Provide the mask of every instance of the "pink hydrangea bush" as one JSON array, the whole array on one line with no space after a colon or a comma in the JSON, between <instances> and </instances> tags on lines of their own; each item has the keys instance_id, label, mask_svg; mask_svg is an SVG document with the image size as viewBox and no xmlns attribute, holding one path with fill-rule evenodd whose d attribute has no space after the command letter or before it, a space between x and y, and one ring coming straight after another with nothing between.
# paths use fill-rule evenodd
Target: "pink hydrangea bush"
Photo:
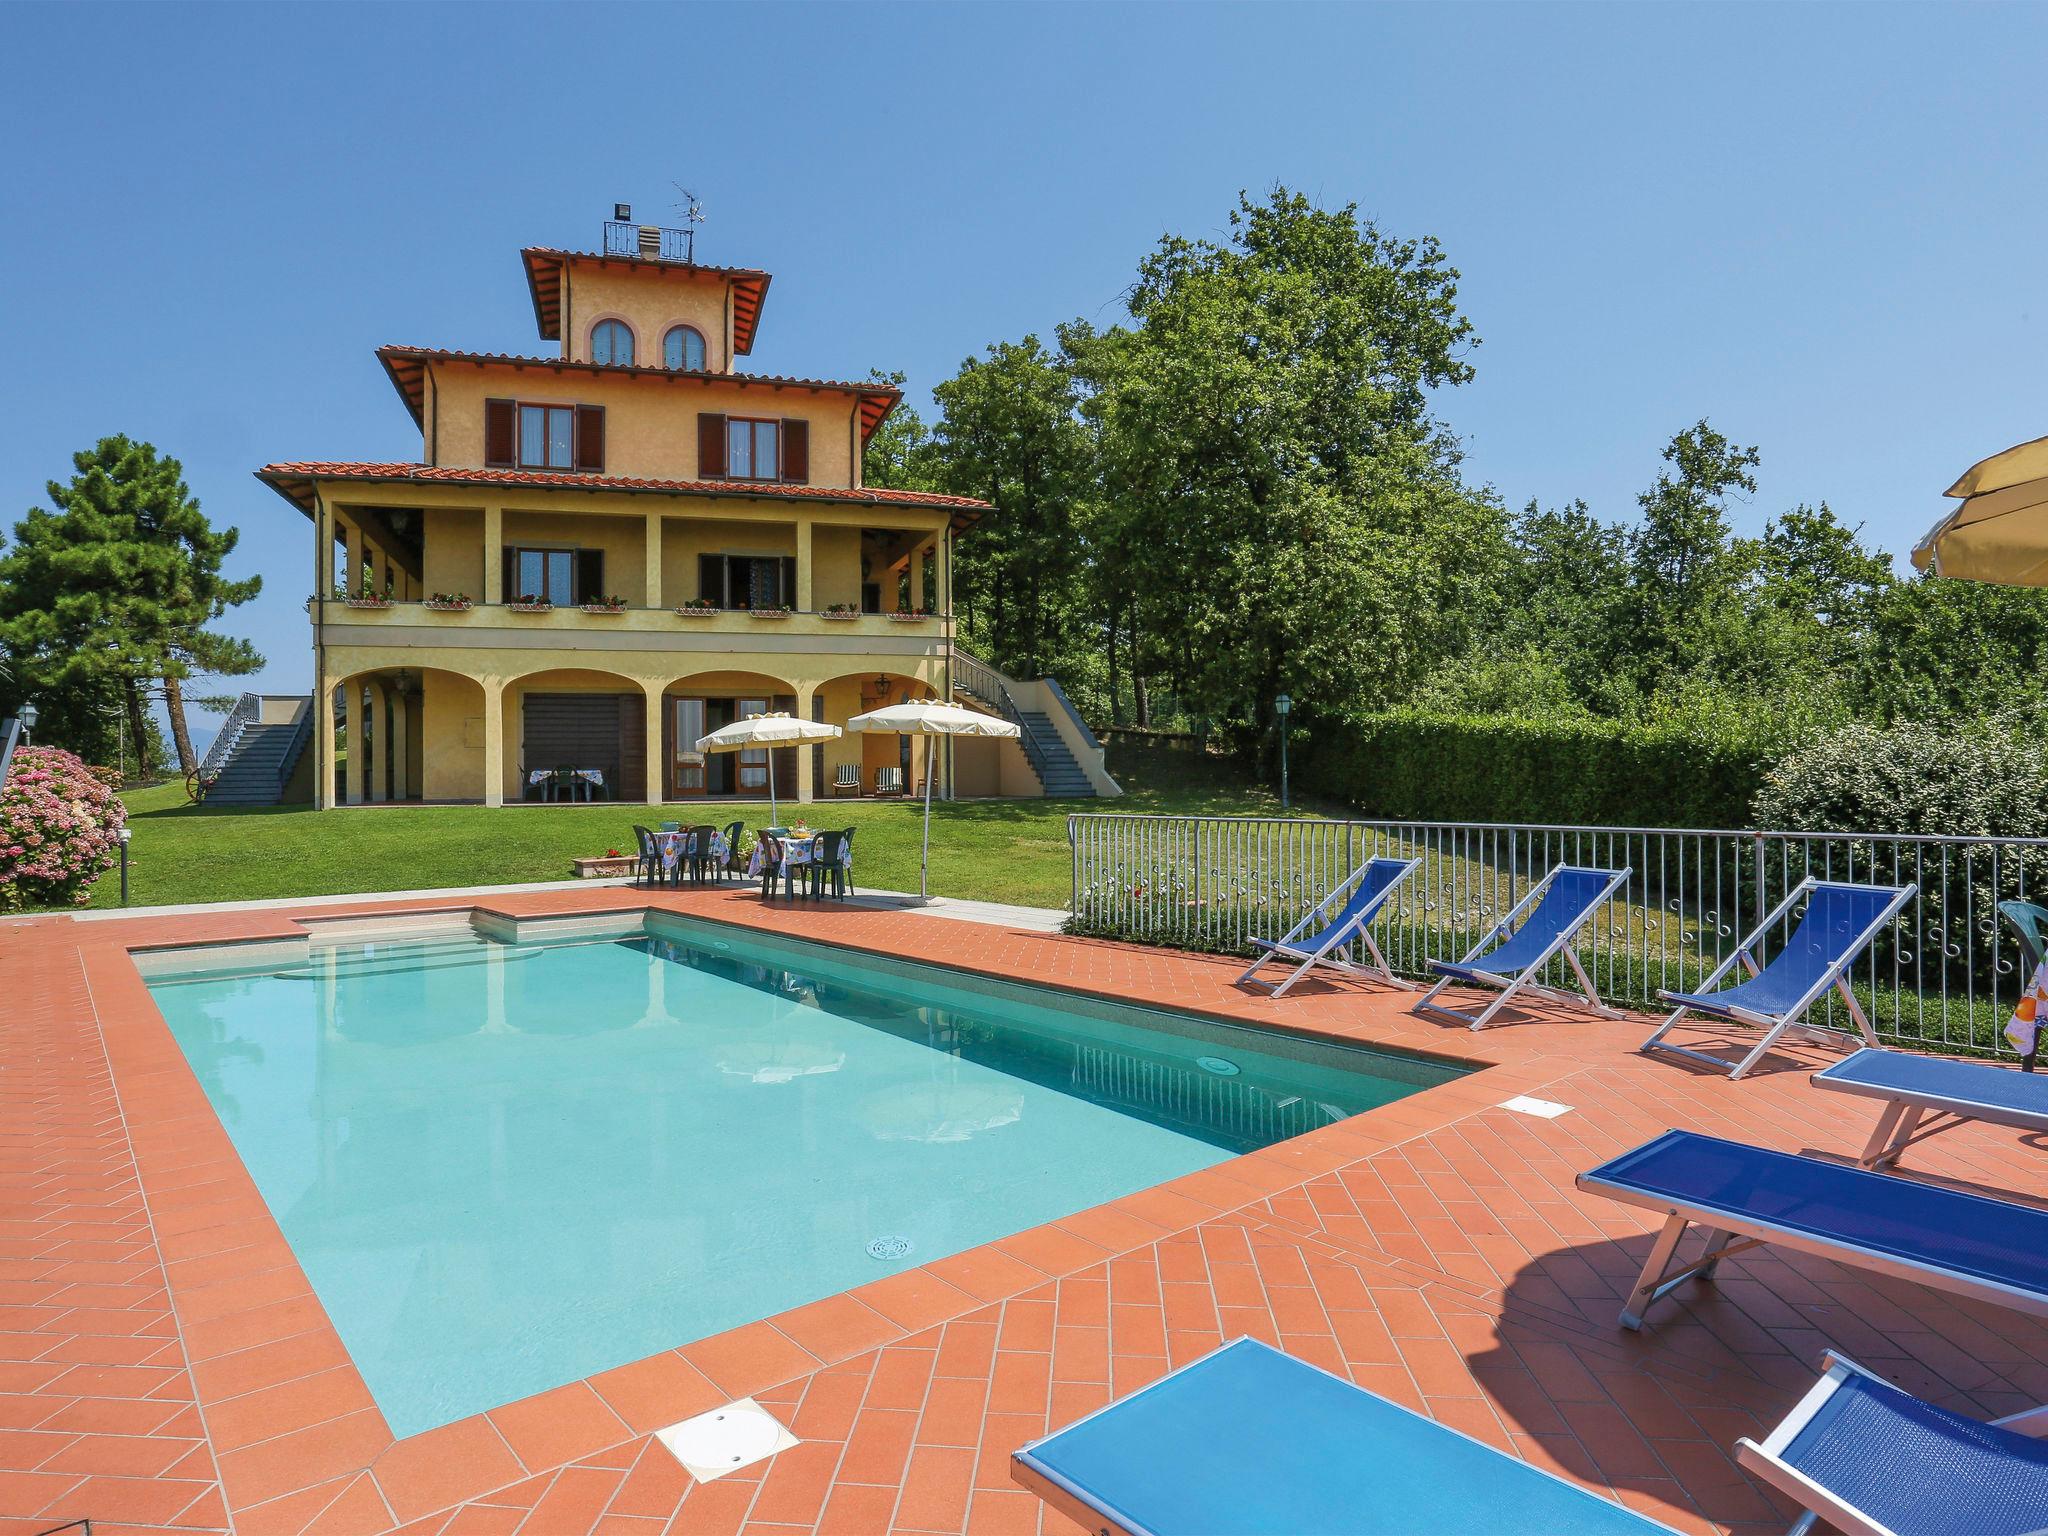
<instances>
[{"instance_id":1,"label":"pink hydrangea bush","mask_svg":"<svg viewBox=\"0 0 2048 1536\"><path fill-rule=\"evenodd\" d=\"M93 882L118 861L118 834L127 819L124 803L75 754L55 748L25 747L16 751L0 794L0 913L31 907L84 906Z\"/></svg>"}]
</instances>

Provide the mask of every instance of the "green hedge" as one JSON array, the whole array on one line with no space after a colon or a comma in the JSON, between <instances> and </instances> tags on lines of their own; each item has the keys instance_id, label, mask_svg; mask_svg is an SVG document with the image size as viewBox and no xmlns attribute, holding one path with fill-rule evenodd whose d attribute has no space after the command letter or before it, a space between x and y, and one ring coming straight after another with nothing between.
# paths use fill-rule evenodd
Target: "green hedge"
<instances>
[{"instance_id":1,"label":"green hedge","mask_svg":"<svg viewBox=\"0 0 2048 1536\"><path fill-rule=\"evenodd\" d=\"M1348 803L1367 816L1440 820L1600 825L1744 828L1752 821L1751 803L1777 751L1755 743L1708 742L1678 731L1598 719L1540 720L1395 712L1317 730L1305 747L1296 745L1298 781L1305 790Z\"/></svg>"}]
</instances>

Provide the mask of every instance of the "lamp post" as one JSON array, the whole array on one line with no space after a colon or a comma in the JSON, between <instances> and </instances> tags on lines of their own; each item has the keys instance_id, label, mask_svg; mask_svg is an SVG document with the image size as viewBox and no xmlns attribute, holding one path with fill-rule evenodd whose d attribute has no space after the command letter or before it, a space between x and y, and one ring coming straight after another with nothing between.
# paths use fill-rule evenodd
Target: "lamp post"
<instances>
[{"instance_id":1,"label":"lamp post","mask_svg":"<svg viewBox=\"0 0 2048 1536\"><path fill-rule=\"evenodd\" d=\"M1281 801L1283 812L1289 808L1289 790L1287 744L1287 721L1292 705L1291 697L1284 693L1277 696L1274 702L1280 738L1280 769Z\"/></svg>"},{"instance_id":2,"label":"lamp post","mask_svg":"<svg viewBox=\"0 0 2048 1536\"><path fill-rule=\"evenodd\" d=\"M127 906L129 901L129 845L132 834L131 829L124 825L117 834L119 843L121 899L122 906Z\"/></svg>"},{"instance_id":3,"label":"lamp post","mask_svg":"<svg viewBox=\"0 0 2048 1536\"><path fill-rule=\"evenodd\" d=\"M21 707L19 715L25 739L38 720L38 712L36 706L31 702L25 702Z\"/></svg>"}]
</instances>

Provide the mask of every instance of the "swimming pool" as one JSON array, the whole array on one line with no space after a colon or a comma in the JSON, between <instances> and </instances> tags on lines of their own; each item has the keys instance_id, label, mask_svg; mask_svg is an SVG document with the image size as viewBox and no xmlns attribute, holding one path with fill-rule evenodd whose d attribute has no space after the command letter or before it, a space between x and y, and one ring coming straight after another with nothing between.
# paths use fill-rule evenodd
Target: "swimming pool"
<instances>
[{"instance_id":1,"label":"swimming pool","mask_svg":"<svg viewBox=\"0 0 2048 1536\"><path fill-rule=\"evenodd\" d=\"M680 919L552 923L521 943L460 926L383 941L342 929L326 941L141 959L154 998L396 1436L412 1434L1043 1223L1452 1079L1456 1066L1335 1046Z\"/></svg>"}]
</instances>

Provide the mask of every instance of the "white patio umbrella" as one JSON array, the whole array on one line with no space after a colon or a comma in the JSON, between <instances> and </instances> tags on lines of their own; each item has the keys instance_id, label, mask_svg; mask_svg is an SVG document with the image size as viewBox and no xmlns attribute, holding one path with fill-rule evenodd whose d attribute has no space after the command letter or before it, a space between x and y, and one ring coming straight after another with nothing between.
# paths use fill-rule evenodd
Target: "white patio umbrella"
<instances>
[{"instance_id":1,"label":"white patio umbrella","mask_svg":"<svg viewBox=\"0 0 2048 1536\"><path fill-rule=\"evenodd\" d=\"M1911 553L1914 567L1937 575L2007 585L2048 587L2048 437L2013 446L1972 466L1944 493L1963 502L1928 531Z\"/></svg>"},{"instance_id":2,"label":"white patio umbrella","mask_svg":"<svg viewBox=\"0 0 2048 1536\"><path fill-rule=\"evenodd\" d=\"M761 747L771 747L836 738L842 735L841 728L820 722L799 719L785 712L758 714L733 722L697 739L695 746L699 752L735 751ZM774 758L771 750L768 760L768 775L771 800L771 824L780 824L774 779Z\"/></svg>"},{"instance_id":3,"label":"white patio umbrella","mask_svg":"<svg viewBox=\"0 0 2048 1536\"><path fill-rule=\"evenodd\" d=\"M859 714L848 721L846 729L908 735L939 736L1019 737L1020 731L1016 724L960 706L934 701L911 701ZM929 824L935 751L926 750L923 838L921 852L919 902L928 903Z\"/></svg>"}]
</instances>

